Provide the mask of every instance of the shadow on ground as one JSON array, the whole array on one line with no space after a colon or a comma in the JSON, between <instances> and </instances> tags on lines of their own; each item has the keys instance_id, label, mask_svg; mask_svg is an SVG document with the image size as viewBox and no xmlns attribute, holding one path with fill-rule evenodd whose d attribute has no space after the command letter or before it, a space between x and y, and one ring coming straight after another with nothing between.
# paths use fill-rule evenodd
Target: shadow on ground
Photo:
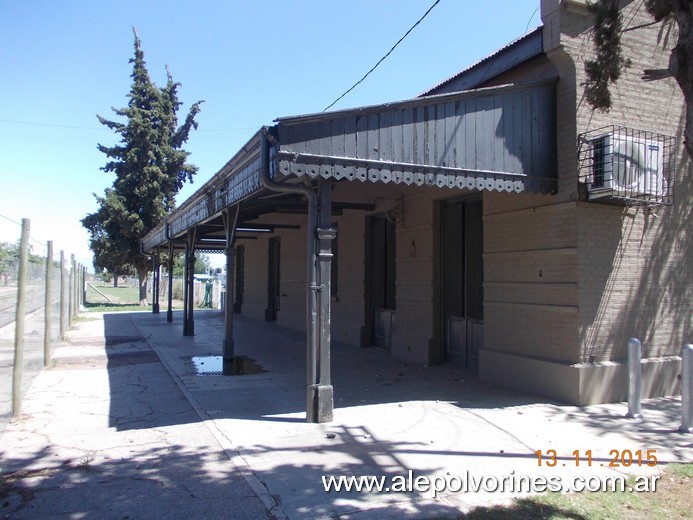
<instances>
[{"instance_id":1,"label":"shadow on ground","mask_svg":"<svg viewBox=\"0 0 693 520\"><path fill-rule=\"evenodd\" d=\"M90 452L79 458L61 460L60 455L53 447L47 447L25 458L17 458L3 454L4 473L0 477L0 514L5 518L28 518L64 517L88 519L159 518L247 518L268 517L240 474L218 467L211 471L205 467L210 457L219 457L218 453L198 453L181 444L142 450L133 458L124 453L116 454L100 451ZM211 461L214 466L220 465L218 461Z\"/></svg>"}]
</instances>

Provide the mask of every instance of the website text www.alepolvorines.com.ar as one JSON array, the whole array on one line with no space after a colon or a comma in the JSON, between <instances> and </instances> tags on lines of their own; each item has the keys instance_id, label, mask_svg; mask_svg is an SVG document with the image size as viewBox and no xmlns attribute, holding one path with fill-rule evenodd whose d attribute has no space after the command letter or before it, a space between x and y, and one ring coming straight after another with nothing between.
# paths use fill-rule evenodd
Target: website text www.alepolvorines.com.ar
<instances>
[{"instance_id":1,"label":"website text www.alepolvorines.com.ar","mask_svg":"<svg viewBox=\"0 0 693 520\"><path fill-rule=\"evenodd\" d=\"M474 475L464 470L458 475L415 475L411 469L406 475L381 476L373 475L322 475L323 488L327 492L424 493L432 493L433 497L446 493L470 492L475 493L527 493L562 492L655 492L659 475L642 475L629 478L622 475L588 476L538 476L516 475L514 471L504 476L485 475Z\"/></svg>"}]
</instances>

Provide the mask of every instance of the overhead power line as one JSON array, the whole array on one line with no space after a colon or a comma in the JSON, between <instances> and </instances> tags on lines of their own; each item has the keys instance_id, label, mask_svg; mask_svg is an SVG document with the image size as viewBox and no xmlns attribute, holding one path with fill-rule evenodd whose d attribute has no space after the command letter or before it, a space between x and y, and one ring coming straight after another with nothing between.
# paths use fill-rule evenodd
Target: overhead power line
<instances>
[{"instance_id":1,"label":"overhead power line","mask_svg":"<svg viewBox=\"0 0 693 520\"><path fill-rule=\"evenodd\" d=\"M76 126L56 124L37 122L24 121L4 119L0 119L0 122L10 123L31 126L49 127L58 128L78 129L85 130L92 130L99 129L99 127Z\"/></svg>"},{"instance_id":2,"label":"overhead power line","mask_svg":"<svg viewBox=\"0 0 693 520\"><path fill-rule=\"evenodd\" d=\"M61 128L87 130L102 130L104 127L75 126L50 123L4 119L0 118L0 122L31 126ZM233 127L229 128L223 128L197 129L198 132L233 132L249 130L255 130L255 127Z\"/></svg>"},{"instance_id":3,"label":"overhead power line","mask_svg":"<svg viewBox=\"0 0 693 520\"><path fill-rule=\"evenodd\" d=\"M4 215L0 214L0 218L1 218L10 222L18 226L21 226L21 223L14 220Z\"/></svg>"},{"instance_id":4,"label":"overhead power line","mask_svg":"<svg viewBox=\"0 0 693 520\"><path fill-rule=\"evenodd\" d=\"M532 14L530 18L527 23L525 30L523 34L526 34L529 28L531 22L535 15L539 9L539 7L537 7Z\"/></svg>"},{"instance_id":5,"label":"overhead power line","mask_svg":"<svg viewBox=\"0 0 693 520\"><path fill-rule=\"evenodd\" d=\"M334 101L322 111L327 111L361 83L384 61L405 38L419 25L440 1L441 0L436 0L416 23L405 33L383 57L358 81Z\"/></svg>"},{"instance_id":6,"label":"overhead power line","mask_svg":"<svg viewBox=\"0 0 693 520\"><path fill-rule=\"evenodd\" d=\"M0 218L5 220L19 227L20 228L22 227L22 223L4 215L0 214ZM45 247L46 247L47 244L36 239L30 236L29 240L40 246Z\"/></svg>"}]
</instances>

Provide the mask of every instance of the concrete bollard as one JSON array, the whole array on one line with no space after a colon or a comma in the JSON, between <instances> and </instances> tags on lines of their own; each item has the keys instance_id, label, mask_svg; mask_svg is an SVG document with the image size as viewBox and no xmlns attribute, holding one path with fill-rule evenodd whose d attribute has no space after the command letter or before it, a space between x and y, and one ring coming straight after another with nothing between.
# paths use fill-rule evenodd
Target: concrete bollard
<instances>
[{"instance_id":1,"label":"concrete bollard","mask_svg":"<svg viewBox=\"0 0 693 520\"><path fill-rule=\"evenodd\" d=\"M641 409L641 342L635 338L631 338L628 342L628 412L625 417L637 419L642 418Z\"/></svg>"},{"instance_id":2,"label":"concrete bollard","mask_svg":"<svg viewBox=\"0 0 693 520\"><path fill-rule=\"evenodd\" d=\"M679 431L683 433L693 433L693 344L687 344L682 347L682 370L681 389L682 411L682 422Z\"/></svg>"}]
</instances>

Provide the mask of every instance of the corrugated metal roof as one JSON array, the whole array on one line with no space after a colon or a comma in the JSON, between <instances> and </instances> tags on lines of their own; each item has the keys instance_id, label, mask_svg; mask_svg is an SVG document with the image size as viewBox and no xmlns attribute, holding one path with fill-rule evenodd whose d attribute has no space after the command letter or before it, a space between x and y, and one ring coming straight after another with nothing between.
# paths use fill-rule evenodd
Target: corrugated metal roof
<instances>
[{"instance_id":1,"label":"corrugated metal roof","mask_svg":"<svg viewBox=\"0 0 693 520\"><path fill-rule=\"evenodd\" d=\"M530 59L543 53L543 27L539 26L535 29L511 42L498 50L449 78L421 93L418 97L423 97L439 93L438 91L453 82L461 83L459 90L472 89L500 74Z\"/></svg>"},{"instance_id":2,"label":"corrugated metal roof","mask_svg":"<svg viewBox=\"0 0 693 520\"><path fill-rule=\"evenodd\" d=\"M301 124L323 120L332 120L345 117L350 117L393 110L400 110L454 101L462 98L466 99L481 98L497 94L507 90L528 89L534 88L540 82L534 82L518 85L496 85L482 88L446 93L395 101L374 105L369 105L327 112L321 112L290 116L278 117L274 121L278 123L287 125L296 124Z\"/></svg>"}]
</instances>

